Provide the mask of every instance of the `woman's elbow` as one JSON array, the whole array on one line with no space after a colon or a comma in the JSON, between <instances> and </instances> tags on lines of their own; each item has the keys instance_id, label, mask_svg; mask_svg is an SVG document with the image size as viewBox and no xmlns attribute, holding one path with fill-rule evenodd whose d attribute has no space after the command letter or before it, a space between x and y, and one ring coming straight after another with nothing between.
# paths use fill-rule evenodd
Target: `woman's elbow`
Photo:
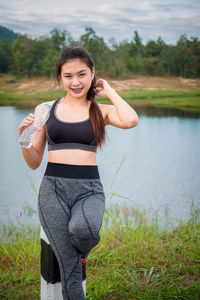
<instances>
[{"instance_id":1,"label":"woman's elbow","mask_svg":"<svg viewBox=\"0 0 200 300\"><path fill-rule=\"evenodd\" d=\"M33 165L35 166L29 166L32 170L36 170L39 166Z\"/></svg>"},{"instance_id":2,"label":"woman's elbow","mask_svg":"<svg viewBox=\"0 0 200 300\"><path fill-rule=\"evenodd\" d=\"M137 115L135 118L131 120L128 124L128 128L132 128L137 126L139 122L139 119Z\"/></svg>"},{"instance_id":3,"label":"woman's elbow","mask_svg":"<svg viewBox=\"0 0 200 300\"><path fill-rule=\"evenodd\" d=\"M26 162L27 164L30 169L35 170L40 166L41 162L33 162L35 163L27 161Z\"/></svg>"}]
</instances>

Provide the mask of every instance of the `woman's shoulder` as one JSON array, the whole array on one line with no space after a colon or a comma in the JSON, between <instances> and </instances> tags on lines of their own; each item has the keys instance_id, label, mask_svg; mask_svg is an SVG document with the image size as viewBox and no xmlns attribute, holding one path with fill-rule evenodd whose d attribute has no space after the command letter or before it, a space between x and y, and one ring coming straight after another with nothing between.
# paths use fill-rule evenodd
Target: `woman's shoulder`
<instances>
[{"instance_id":1,"label":"woman's shoulder","mask_svg":"<svg viewBox=\"0 0 200 300\"><path fill-rule=\"evenodd\" d=\"M96 103L98 106L103 116L105 113L105 108L103 104L96 102Z\"/></svg>"},{"instance_id":2,"label":"woman's shoulder","mask_svg":"<svg viewBox=\"0 0 200 300\"><path fill-rule=\"evenodd\" d=\"M110 108L108 107L114 106L112 104L108 104L96 103L99 105L100 109L105 110Z\"/></svg>"},{"instance_id":3,"label":"woman's shoulder","mask_svg":"<svg viewBox=\"0 0 200 300\"><path fill-rule=\"evenodd\" d=\"M103 104L96 102L98 105L101 111L104 111L106 109L106 105L104 104Z\"/></svg>"},{"instance_id":4,"label":"woman's shoulder","mask_svg":"<svg viewBox=\"0 0 200 300\"><path fill-rule=\"evenodd\" d=\"M41 103L41 105L43 105L47 104L51 106L55 103L54 102L58 100L59 99L54 99L56 100L48 101Z\"/></svg>"},{"instance_id":5,"label":"woman's shoulder","mask_svg":"<svg viewBox=\"0 0 200 300\"><path fill-rule=\"evenodd\" d=\"M114 108L114 105L110 104L104 104L98 103L100 109L102 113L102 114L107 115L110 109L112 109L113 106Z\"/></svg>"},{"instance_id":6,"label":"woman's shoulder","mask_svg":"<svg viewBox=\"0 0 200 300\"><path fill-rule=\"evenodd\" d=\"M97 103L99 107L103 117L105 125L107 125L107 122L106 121L108 113L110 109L110 107L114 106L113 105L107 104Z\"/></svg>"},{"instance_id":7,"label":"woman's shoulder","mask_svg":"<svg viewBox=\"0 0 200 300\"><path fill-rule=\"evenodd\" d=\"M53 103L59 99L57 99L55 100L43 102L39 104L35 107L35 111L36 110L44 105L48 105L52 107L53 104L55 104Z\"/></svg>"}]
</instances>

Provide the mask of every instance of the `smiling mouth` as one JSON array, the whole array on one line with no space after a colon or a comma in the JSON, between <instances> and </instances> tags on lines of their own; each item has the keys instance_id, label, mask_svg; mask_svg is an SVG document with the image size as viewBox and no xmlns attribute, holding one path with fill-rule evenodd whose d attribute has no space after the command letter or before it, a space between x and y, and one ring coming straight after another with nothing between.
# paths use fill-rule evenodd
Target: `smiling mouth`
<instances>
[{"instance_id":1,"label":"smiling mouth","mask_svg":"<svg viewBox=\"0 0 200 300\"><path fill-rule=\"evenodd\" d=\"M76 93L77 93L81 92L83 88L79 88L73 89L72 87L72 91Z\"/></svg>"}]
</instances>

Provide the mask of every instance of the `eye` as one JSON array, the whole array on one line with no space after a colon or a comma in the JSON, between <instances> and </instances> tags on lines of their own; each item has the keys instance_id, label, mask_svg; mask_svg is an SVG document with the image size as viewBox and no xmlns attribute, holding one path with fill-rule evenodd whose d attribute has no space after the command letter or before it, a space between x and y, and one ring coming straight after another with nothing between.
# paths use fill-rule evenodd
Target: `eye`
<instances>
[{"instance_id":1,"label":"eye","mask_svg":"<svg viewBox=\"0 0 200 300\"><path fill-rule=\"evenodd\" d=\"M71 78L71 75L64 75L65 78Z\"/></svg>"},{"instance_id":2,"label":"eye","mask_svg":"<svg viewBox=\"0 0 200 300\"><path fill-rule=\"evenodd\" d=\"M81 77L85 76L86 74L85 73L81 73L80 76Z\"/></svg>"}]
</instances>

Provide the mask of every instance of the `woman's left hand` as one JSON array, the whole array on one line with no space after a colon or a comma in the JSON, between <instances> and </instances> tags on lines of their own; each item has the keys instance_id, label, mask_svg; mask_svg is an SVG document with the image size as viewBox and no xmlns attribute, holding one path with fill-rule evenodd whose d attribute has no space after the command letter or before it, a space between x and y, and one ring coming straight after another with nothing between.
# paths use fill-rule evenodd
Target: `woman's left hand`
<instances>
[{"instance_id":1,"label":"woman's left hand","mask_svg":"<svg viewBox=\"0 0 200 300\"><path fill-rule=\"evenodd\" d=\"M108 97L109 93L109 92L112 88L111 87L106 80L102 79L98 79L96 82L94 90L96 96L103 97Z\"/></svg>"}]
</instances>

